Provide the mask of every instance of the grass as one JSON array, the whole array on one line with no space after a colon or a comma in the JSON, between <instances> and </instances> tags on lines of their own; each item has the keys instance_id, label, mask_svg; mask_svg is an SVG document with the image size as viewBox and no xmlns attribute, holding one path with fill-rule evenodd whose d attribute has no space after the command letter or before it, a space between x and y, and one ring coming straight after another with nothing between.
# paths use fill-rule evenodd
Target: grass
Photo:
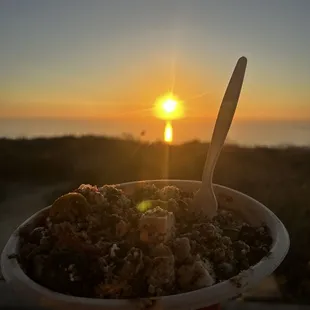
<instances>
[{"instance_id":1,"label":"grass","mask_svg":"<svg viewBox=\"0 0 310 310\"><path fill-rule=\"evenodd\" d=\"M85 136L80 138L68 137L46 139L18 140L0 139L0 183L22 181L41 183L49 183L69 181L77 185L84 183L98 184L111 183L119 183L127 181L162 178L173 178L199 180L209 144L193 141L180 145L168 146L160 142L151 144L130 139L121 139L102 137ZM291 249L283 264L278 268L277 273L284 276L286 281L284 288L286 299L301 302L310 302L310 276L308 264L310 260L310 250L308 246L310 242L310 206L309 201L310 179L310 148L285 147L279 148L269 148L265 147L247 148L231 145L226 145L223 150L216 168L214 182L228 186L250 195L263 203L276 213L286 226L290 234L291 240ZM5 198L5 192L0 192L0 200Z\"/></svg>"}]
</instances>

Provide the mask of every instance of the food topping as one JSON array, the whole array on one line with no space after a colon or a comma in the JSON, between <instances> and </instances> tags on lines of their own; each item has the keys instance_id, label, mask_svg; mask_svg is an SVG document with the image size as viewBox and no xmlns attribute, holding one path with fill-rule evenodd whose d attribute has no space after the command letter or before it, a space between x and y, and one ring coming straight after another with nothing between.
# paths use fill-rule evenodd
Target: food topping
<instances>
[{"instance_id":1,"label":"food topping","mask_svg":"<svg viewBox=\"0 0 310 310\"><path fill-rule=\"evenodd\" d=\"M193 193L186 192L174 186L167 186L159 188L152 184L140 185L135 192L128 195L120 188L111 184L100 187L83 184L73 192L62 196L55 201L43 218L20 230L20 247L18 259L26 274L36 282L54 291L75 296L97 298L134 298L153 297L180 293L203 288L233 277L256 263L269 253L272 240L266 226L252 227L232 212L221 208L221 202L217 214L212 220L196 217L191 208Z\"/></svg>"}]
</instances>

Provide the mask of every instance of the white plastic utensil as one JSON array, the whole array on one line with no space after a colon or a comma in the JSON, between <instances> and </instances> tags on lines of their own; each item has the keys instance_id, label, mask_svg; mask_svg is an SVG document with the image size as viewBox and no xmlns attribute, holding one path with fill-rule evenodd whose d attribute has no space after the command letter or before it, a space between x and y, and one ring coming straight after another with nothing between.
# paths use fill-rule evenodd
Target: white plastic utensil
<instances>
[{"instance_id":1,"label":"white plastic utensil","mask_svg":"<svg viewBox=\"0 0 310 310\"><path fill-rule=\"evenodd\" d=\"M203 172L201 188L195 195L193 203L193 207L196 213L212 218L217 212L218 203L213 189L213 174L215 166L225 141L232 122L240 94L244 78L247 63L247 59L244 57L240 57L236 65L230 80L223 98L214 129Z\"/></svg>"}]
</instances>

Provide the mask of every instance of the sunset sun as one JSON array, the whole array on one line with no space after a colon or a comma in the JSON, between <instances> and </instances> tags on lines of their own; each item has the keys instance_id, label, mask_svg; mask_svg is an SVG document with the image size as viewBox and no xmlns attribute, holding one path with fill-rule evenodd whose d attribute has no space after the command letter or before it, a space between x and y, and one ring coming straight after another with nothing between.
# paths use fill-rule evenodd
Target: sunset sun
<instances>
[{"instance_id":1,"label":"sunset sun","mask_svg":"<svg viewBox=\"0 0 310 310\"><path fill-rule=\"evenodd\" d=\"M164 132L164 141L167 143L171 143L173 140L173 129L171 121L173 120L182 118L184 114L182 102L177 98L177 96L170 92L163 95L157 98L154 105L154 115L158 118L166 121Z\"/></svg>"},{"instance_id":2,"label":"sunset sun","mask_svg":"<svg viewBox=\"0 0 310 310\"><path fill-rule=\"evenodd\" d=\"M156 99L154 107L154 114L157 118L170 121L176 119L182 118L184 114L182 102L172 93L166 93Z\"/></svg>"},{"instance_id":3,"label":"sunset sun","mask_svg":"<svg viewBox=\"0 0 310 310\"><path fill-rule=\"evenodd\" d=\"M168 98L167 100L163 102L163 108L166 113L171 113L175 111L177 107L177 103L178 104L176 100L172 98Z\"/></svg>"}]
</instances>

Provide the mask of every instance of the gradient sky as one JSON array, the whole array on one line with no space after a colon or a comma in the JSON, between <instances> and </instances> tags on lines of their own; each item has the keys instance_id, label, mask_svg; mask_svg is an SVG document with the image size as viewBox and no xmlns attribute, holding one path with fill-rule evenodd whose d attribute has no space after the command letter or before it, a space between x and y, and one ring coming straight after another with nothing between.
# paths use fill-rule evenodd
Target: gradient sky
<instances>
[{"instance_id":1,"label":"gradient sky","mask_svg":"<svg viewBox=\"0 0 310 310\"><path fill-rule=\"evenodd\" d=\"M248 67L244 86L236 116L238 118L281 118L289 119L310 118L310 0L304 0L140 0L0 0L0 117L113 117L117 116L138 117L151 115L150 109L157 96L171 89L185 102L187 117L215 117L228 80L238 57L245 55L248 59Z\"/></svg>"}]
</instances>

